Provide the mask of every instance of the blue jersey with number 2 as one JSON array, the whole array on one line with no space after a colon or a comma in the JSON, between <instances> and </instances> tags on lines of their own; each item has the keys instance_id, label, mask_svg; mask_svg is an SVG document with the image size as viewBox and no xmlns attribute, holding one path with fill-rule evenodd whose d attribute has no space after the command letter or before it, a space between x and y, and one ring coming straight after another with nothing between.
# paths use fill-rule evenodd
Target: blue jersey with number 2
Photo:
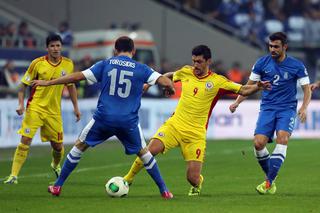
<instances>
[{"instance_id":1,"label":"blue jersey with number 2","mask_svg":"<svg viewBox=\"0 0 320 213\"><path fill-rule=\"evenodd\" d=\"M252 72L250 79L256 81L260 80L263 81L270 81L272 84L272 88L270 91L264 90L262 93L261 110L268 109L285 109L287 108L296 109L297 105L297 101L296 97L297 91L297 82L298 80L302 81L302 85L309 81L308 74L306 69L302 62L292 57L288 56L281 62L275 61L270 55L259 58L253 67Z\"/></svg>"}]
</instances>

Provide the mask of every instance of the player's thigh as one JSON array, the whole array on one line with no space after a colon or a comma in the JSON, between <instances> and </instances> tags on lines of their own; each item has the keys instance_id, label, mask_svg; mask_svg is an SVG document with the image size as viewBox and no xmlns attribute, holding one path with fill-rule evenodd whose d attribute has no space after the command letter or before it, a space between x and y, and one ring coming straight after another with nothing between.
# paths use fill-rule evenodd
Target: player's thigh
<instances>
[{"instance_id":1,"label":"player's thigh","mask_svg":"<svg viewBox=\"0 0 320 213\"><path fill-rule=\"evenodd\" d=\"M162 153L165 153L171 149L179 146L179 141L183 140L179 132L171 125L165 123L165 124L162 125L153 136L151 140L156 139L162 142L164 147Z\"/></svg>"},{"instance_id":2,"label":"player's thigh","mask_svg":"<svg viewBox=\"0 0 320 213\"><path fill-rule=\"evenodd\" d=\"M21 127L18 131L18 133L25 137L29 138L33 138L36 133L38 128L42 126L43 126L43 121L40 115L40 113L34 111L28 110L27 110L24 117L22 122Z\"/></svg>"},{"instance_id":3,"label":"player's thigh","mask_svg":"<svg viewBox=\"0 0 320 213\"><path fill-rule=\"evenodd\" d=\"M118 129L116 133L117 138L119 139L125 148L125 153L128 154L139 154L142 149L146 147L146 142L144 138L140 124L136 125L138 126L132 128L132 127Z\"/></svg>"},{"instance_id":4,"label":"player's thigh","mask_svg":"<svg viewBox=\"0 0 320 213\"><path fill-rule=\"evenodd\" d=\"M271 140L272 140L276 126L276 111L270 110L262 110L259 112L259 116L256 125L256 127L254 135L264 135L270 139Z\"/></svg>"},{"instance_id":5,"label":"player's thigh","mask_svg":"<svg viewBox=\"0 0 320 213\"><path fill-rule=\"evenodd\" d=\"M40 134L41 136L41 140L44 142L49 141L57 143L62 143L63 141L63 126L62 117L59 115L42 115L44 124L43 125L41 128Z\"/></svg>"},{"instance_id":6,"label":"player's thigh","mask_svg":"<svg viewBox=\"0 0 320 213\"><path fill-rule=\"evenodd\" d=\"M205 139L201 139L199 140L193 140L192 142L188 142L188 143L183 142L180 144L182 153L185 160L186 161L193 161L204 162L205 155L206 145Z\"/></svg>"},{"instance_id":7,"label":"player's thigh","mask_svg":"<svg viewBox=\"0 0 320 213\"><path fill-rule=\"evenodd\" d=\"M294 128L296 117L296 111L292 109L288 109L286 110L282 110L277 112L276 129L277 132L281 130L285 131L291 134Z\"/></svg>"},{"instance_id":8,"label":"player's thigh","mask_svg":"<svg viewBox=\"0 0 320 213\"><path fill-rule=\"evenodd\" d=\"M88 146L93 147L101 143L102 143L112 136L114 136L116 132L116 129L109 126L98 120L96 120L92 118L88 123L83 129L80 134L78 139L83 143L87 144Z\"/></svg>"}]
</instances>

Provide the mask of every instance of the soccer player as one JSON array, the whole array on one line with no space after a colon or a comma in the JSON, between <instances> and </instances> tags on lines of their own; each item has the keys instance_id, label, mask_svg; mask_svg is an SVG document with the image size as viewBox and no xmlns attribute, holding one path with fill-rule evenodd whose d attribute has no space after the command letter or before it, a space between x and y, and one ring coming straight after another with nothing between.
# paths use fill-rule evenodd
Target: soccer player
<instances>
[{"instance_id":1,"label":"soccer player","mask_svg":"<svg viewBox=\"0 0 320 213\"><path fill-rule=\"evenodd\" d=\"M18 175L27 157L32 140L38 128L40 128L40 133L42 142L50 141L52 149L52 161L51 166L57 177L59 176L61 170L60 163L64 155L63 136L63 129L60 104L61 106L61 98L64 85L60 85L48 87L32 87L31 94L25 110L24 103L25 90L29 86L31 86L31 81L35 79L40 79L49 80L73 73L73 62L68 58L61 56L62 45L62 41L60 36L56 34L51 34L46 39L46 43L48 55L37 58L33 60L21 81L18 94L18 98L19 104L16 110L17 114L22 116L25 111L25 115L18 133L22 135L20 142L16 149L13 160L11 174L4 182L6 184L18 184ZM73 105L77 122L80 120L80 113L77 102L77 94L74 84L68 84L67 86Z\"/></svg>"},{"instance_id":2,"label":"soccer player","mask_svg":"<svg viewBox=\"0 0 320 213\"><path fill-rule=\"evenodd\" d=\"M276 190L275 180L282 165L286 157L288 141L294 128L297 108L297 101L296 97L297 91L297 82L301 85L304 95L303 102L298 112L298 116L302 122L305 122L307 109L311 96L308 73L302 62L286 54L288 46L287 35L281 32L277 32L269 36L269 54L258 59L252 69L252 72L247 83L249 85L253 84L261 80L272 82L272 89L269 91L263 91L260 106L260 111L254 134L254 153L260 165L266 176L266 180L255 188L259 194L274 194ZM274 132L276 133L276 145L271 156L265 145L273 140ZM239 105L246 97L239 96L236 100L230 107L230 111L234 112Z\"/></svg>"},{"instance_id":3,"label":"soccer player","mask_svg":"<svg viewBox=\"0 0 320 213\"><path fill-rule=\"evenodd\" d=\"M228 80L224 77L213 72L209 67L212 62L211 57L211 51L206 45L200 45L193 48L192 53L192 60L193 66L186 65L177 71L165 74L176 82L180 81L182 84L182 92L178 104L174 113L158 130L152 138L148 146L150 151L154 156L160 153L164 153L173 148L180 146L184 159L187 163L187 179L192 186L189 192L189 196L199 195L202 186L203 178L201 174L202 166L204 160L206 144L206 131L208 123L212 110L219 99L222 95L230 93L237 93L246 96L252 94L260 89L269 88L270 82L260 82L254 85L247 85L243 86ZM137 158L128 173L124 178L131 184L134 177L141 169L143 164L139 158Z\"/></svg>"},{"instance_id":4,"label":"soccer player","mask_svg":"<svg viewBox=\"0 0 320 213\"><path fill-rule=\"evenodd\" d=\"M67 178L77 165L84 151L89 147L93 147L103 142L114 135L121 141L125 148L126 154L137 154L143 163L147 171L158 186L162 197L170 200L173 196L167 188L161 176L155 159L147 148L139 123L138 111L140 107L144 84L147 83L152 85L157 83L165 87L167 94L173 94L174 90L172 82L169 78L162 76L147 66L134 61L132 57L135 51L133 40L125 36L117 39L115 43L115 50L116 56L106 60L99 61L90 68L84 71L49 81L33 81L36 86L40 85L45 86L75 82L86 79L91 82L101 82L102 90L98 102L97 108L92 119L86 126L81 133L74 146L67 156L62 169L61 174L53 186L49 186L48 190L52 195L59 196L62 186Z\"/></svg>"}]
</instances>

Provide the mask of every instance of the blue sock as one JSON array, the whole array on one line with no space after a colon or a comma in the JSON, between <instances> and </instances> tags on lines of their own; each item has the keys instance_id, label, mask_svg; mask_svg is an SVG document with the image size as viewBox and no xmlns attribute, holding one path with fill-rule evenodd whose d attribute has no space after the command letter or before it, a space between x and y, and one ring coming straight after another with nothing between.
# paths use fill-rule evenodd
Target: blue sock
<instances>
[{"instance_id":1,"label":"blue sock","mask_svg":"<svg viewBox=\"0 0 320 213\"><path fill-rule=\"evenodd\" d=\"M162 178L157 164L155 159L149 151L142 156L139 158L143 161L144 165L144 166L149 174L157 185L160 191L160 193L164 193L163 192L168 190Z\"/></svg>"},{"instance_id":2,"label":"blue sock","mask_svg":"<svg viewBox=\"0 0 320 213\"><path fill-rule=\"evenodd\" d=\"M270 160L270 156L268 151L266 147L263 148L263 149L259 151L255 149L254 148L255 155L258 161L258 162L260 165L266 176L269 172Z\"/></svg>"},{"instance_id":3,"label":"blue sock","mask_svg":"<svg viewBox=\"0 0 320 213\"><path fill-rule=\"evenodd\" d=\"M270 168L267 177L271 184L275 179L278 174L279 170L283 163L286 157L286 155L287 145L277 144L270 158Z\"/></svg>"},{"instance_id":4,"label":"blue sock","mask_svg":"<svg viewBox=\"0 0 320 213\"><path fill-rule=\"evenodd\" d=\"M74 170L81 158L81 156L83 152L76 147L74 146L68 154L66 159L63 165L60 176L59 176L54 185L57 186L62 186L72 171Z\"/></svg>"}]
</instances>

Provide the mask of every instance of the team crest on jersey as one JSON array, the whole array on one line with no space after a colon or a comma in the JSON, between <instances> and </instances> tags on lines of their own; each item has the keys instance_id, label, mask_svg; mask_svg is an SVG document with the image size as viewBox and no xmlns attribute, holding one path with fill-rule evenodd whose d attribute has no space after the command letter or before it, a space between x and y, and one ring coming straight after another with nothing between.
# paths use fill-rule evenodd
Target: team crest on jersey
<instances>
[{"instance_id":1,"label":"team crest on jersey","mask_svg":"<svg viewBox=\"0 0 320 213\"><path fill-rule=\"evenodd\" d=\"M285 72L284 75L284 79L288 79L288 72Z\"/></svg>"},{"instance_id":2,"label":"team crest on jersey","mask_svg":"<svg viewBox=\"0 0 320 213\"><path fill-rule=\"evenodd\" d=\"M23 131L27 134L30 134L30 128L27 128Z\"/></svg>"},{"instance_id":3,"label":"team crest on jersey","mask_svg":"<svg viewBox=\"0 0 320 213\"><path fill-rule=\"evenodd\" d=\"M61 72L61 76L65 76L66 75L66 71L62 70Z\"/></svg>"},{"instance_id":4,"label":"team crest on jersey","mask_svg":"<svg viewBox=\"0 0 320 213\"><path fill-rule=\"evenodd\" d=\"M206 90L211 90L213 87L214 86L212 82L211 81L207 81L206 84Z\"/></svg>"},{"instance_id":5,"label":"team crest on jersey","mask_svg":"<svg viewBox=\"0 0 320 213\"><path fill-rule=\"evenodd\" d=\"M158 135L160 137L164 137L166 135L162 132L159 132Z\"/></svg>"}]
</instances>

